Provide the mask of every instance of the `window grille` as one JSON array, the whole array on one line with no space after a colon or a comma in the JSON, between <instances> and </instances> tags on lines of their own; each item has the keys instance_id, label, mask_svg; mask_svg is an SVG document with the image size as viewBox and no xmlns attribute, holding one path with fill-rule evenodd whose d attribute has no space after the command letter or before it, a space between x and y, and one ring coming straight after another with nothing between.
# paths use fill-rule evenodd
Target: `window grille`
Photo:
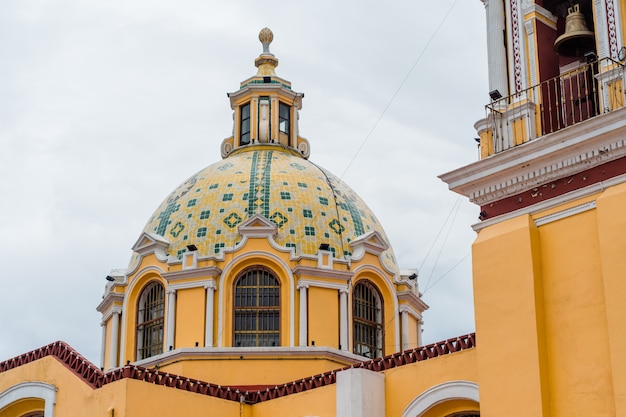
<instances>
[{"instance_id":1,"label":"window grille","mask_svg":"<svg viewBox=\"0 0 626 417\"><path fill-rule=\"evenodd\" d=\"M354 287L353 294L353 353L370 358L374 358L382 356L383 339L382 322L382 306L381 297L377 289L370 282L360 282Z\"/></svg>"},{"instance_id":2,"label":"window grille","mask_svg":"<svg viewBox=\"0 0 626 417\"><path fill-rule=\"evenodd\" d=\"M164 288L159 282L152 282L145 287L141 294L139 299L137 325L137 360L144 359L159 354L163 352L164 316L165 293Z\"/></svg>"},{"instance_id":3,"label":"window grille","mask_svg":"<svg viewBox=\"0 0 626 417\"><path fill-rule=\"evenodd\" d=\"M278 281L271 272L265 269L258 268L246 271L235 281L234 302L234 346L239 347L262 346L280 346L280 286Z\"/></svg>"}]
</instances>

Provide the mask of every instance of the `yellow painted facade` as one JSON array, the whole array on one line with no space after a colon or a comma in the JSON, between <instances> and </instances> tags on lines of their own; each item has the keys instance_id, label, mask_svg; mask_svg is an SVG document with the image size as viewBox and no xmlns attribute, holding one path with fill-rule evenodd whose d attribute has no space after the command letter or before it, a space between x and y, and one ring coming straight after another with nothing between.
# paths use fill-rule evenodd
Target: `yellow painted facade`
<instances>
[{"instance_id":1,"label":"yellow painted facade","mask_svg":"<svg viewBox=\"0 0 626 417\"><path fill-rule=\"evenodd\" d=\"M261 417L283 415L330 417L626 416L626 335L623 324L626 311L626 236L626 114L623 87L624 0L582 1L580 6L596 42L591 54L568 55L554 46L567 17L561 2L485 2L489 33L505 33L509 52L496 43L489 43L491 99L485 119L477 122L481 160L440 176L455 191L480 206L480 223L472 225L477 234L472 250L476 333L421 347L422 314L427 307L418 291L416 271L401 271L381 224L359 196L330 172L309 162L309 142L299 135L297 120L303 95L292 90L291 83L275 75L278 61L268 49L273 36L266 28L260 34L264 52L256 59L257 74L242 82L239 90L228 95L234 114L233 136L222 141L222 160L191 176L165 198L138 237L128 269L112 270L101 305L104 349L100 369L60 342L0 363L0 416L63 415L143 416L206 415ZM558 99L549 95L545 87L557 85Z\"/></svg>"}]
</instances>

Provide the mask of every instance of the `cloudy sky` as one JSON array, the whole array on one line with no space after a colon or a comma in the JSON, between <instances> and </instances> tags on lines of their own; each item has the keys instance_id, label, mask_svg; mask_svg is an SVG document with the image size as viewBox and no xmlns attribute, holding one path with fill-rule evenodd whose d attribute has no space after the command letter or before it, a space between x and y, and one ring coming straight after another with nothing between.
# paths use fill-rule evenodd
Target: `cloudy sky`
<instances>
[{"instance_id":1,"label":"cloudy sky","mask_svg":"<svg viewBox=\"0 0 626 417\"><path fill-rule=\"evenodd\" d=\"M100 354L100 317L95 308L101 299L108 271L128 266L131 248L153 211L171 191L193 173L220 159L219 145L232 131L232 117L226 93L238 90L239 82L256 73L253 62L261 51L257 32L267 25L275 33L271 51L281 60L276 74L291 81L294 90L305 93L299 132L311 142L311 160L340 176L368 203L384 226L403 268L420 268L420 287L430 308L425 315L424 338L425 344L473 331L470 245L475 236L470 226L477 221L478 208L449 190L436 176L478 159L473 124L483 116L488 96L484 6L479 0L400 0L388 2L365 0L269 1L144 0L4 0L0 4L0 252L2 256L0 316L0 361L60 339L65 341L98 365Z\"/></svg>"}]
</instances>

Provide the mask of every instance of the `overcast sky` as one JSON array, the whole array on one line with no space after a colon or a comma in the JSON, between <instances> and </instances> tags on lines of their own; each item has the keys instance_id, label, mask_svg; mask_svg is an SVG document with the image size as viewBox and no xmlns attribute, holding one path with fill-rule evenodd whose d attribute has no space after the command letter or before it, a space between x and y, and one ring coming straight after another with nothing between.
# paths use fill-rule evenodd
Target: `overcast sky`
<instances>
[{"instance_id":1,"label":"overcast sky","mask_svg":"<svg viewBox=\"0 0 626 417\"><path fill-rule=\"evenodd\" d=\"M256 73L253 60L262 52L257 33L267 25L275 35L270 49L280 61L276 74L292 82L292 89L305 94L300 117L300 133L311 142L311 160L341 177L367 202L384 226L402 268L420 268L420 287L430 308L425 314L424 339L425 344L474 331L470 247L475 235L470 226L477 221L478 208L449 190L436 176L477 160L474 123L483 117L488 95L484 5L478 0L318 1L95 0L5 0L0 2L0 252L2 256L0 318L0 361L60 339L66 341L93 362L100 364L100 315L96 310L110 269L127 267L132 246L152 213L166 196L190 175L220 159L220 142L232 132L232 114L226 94L237 90L241 81Z\"/></svg>"}]
</instances>

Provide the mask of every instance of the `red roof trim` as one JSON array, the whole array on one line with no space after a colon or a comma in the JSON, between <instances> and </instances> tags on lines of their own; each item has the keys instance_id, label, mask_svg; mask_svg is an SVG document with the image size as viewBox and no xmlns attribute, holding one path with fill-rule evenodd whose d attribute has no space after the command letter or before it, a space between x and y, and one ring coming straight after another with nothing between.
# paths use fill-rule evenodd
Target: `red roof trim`
<instances>
[{"instance_id":1,"label":"red roof trim","mask_svg":"<svg viewBox=\"0 0 626 417\"><path fill-rule=\"evenodd\" d=\"M225 387L152 369L129 365L105 373L82 356L66 343L59 341L0 363L0 373L4 372L49 356L53 356L87 384L94 389L100 388L104 385L127 378L233 401L243 401L248 404L254 404L336 383L336 373L351 368L362 368L377 372L469 349L476 346L476 334L472 333L425 346L362 362L281 385Z\"/></svg>"}]
</instances>

